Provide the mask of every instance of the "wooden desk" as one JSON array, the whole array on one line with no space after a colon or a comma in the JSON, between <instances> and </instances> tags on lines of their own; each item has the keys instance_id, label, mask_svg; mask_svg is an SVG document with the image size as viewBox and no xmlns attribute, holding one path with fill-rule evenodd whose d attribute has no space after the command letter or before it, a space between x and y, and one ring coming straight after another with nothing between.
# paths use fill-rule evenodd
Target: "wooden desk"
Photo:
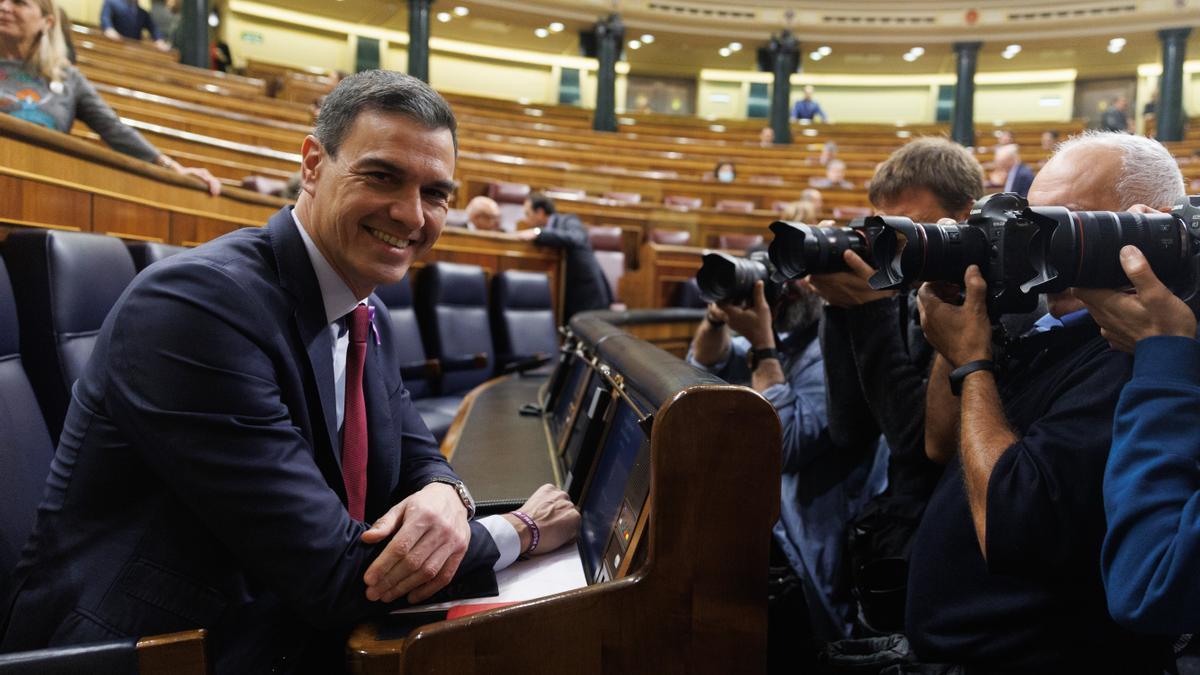
<instances>
[{"instance_id":1,"label":"wooden desk","mask_svg":"<svg viewBox=\"0 0 1200 675\"><path fill-rule=\"evenodd\" d=\"M766 668L766 571L771 527L778 517L781 433L775 410L759 395L748 388L729 386L615 327L610 321L634 320L640 315L593 312L574 317L570 326L581 341L654 411L650 437L651 479L645 562L625 577L528 602L415 628L411 633L396 629L395 619L364 625L355 630L347 645L352 673L452 673L459 675L506 673L579 673L585 675L616 673L763 673Z\"/></svg>"}]
</instances>

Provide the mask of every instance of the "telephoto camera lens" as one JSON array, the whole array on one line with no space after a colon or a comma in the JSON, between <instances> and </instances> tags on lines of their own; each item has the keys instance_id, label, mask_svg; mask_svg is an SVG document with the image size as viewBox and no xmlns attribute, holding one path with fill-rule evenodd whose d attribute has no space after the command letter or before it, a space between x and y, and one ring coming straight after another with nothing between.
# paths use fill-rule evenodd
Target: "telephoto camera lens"
<instances>
[{"instance_id":1,"label":"telephoto camera lens","mask_svg":"<svg viewBox=\"0 0 1200 675\"><path fill-rule=\"evenodd\" d=\"M867 234L859 227L816 227L790 221L776 221L769 226L775 236L769 248L769 258L781 276L787 279L793 279L812 274L820 274L848 270L842 255L847 250L852 250L861 257L866 257L869 249Z\"/></svg>"},{"instance_id":2,"label":"telephoto camera lens","mask_svg":"<svg viewBox=\"0 0 1200 675\"><path fill-rule=\"evenodd\" d=\"M701 269L695 274L701 297L706 302L723 303L727 302L746 303L752 296L754 285L759 279L767 283L770 279L770 269L757 259L737 257L721 251L704 254Z\"/></svg>"},{"instance_id":3,"label":"telephoto camera lens","mask_svg":"<svg viewBox=\"0 0 1200 675\"><path fill-rule=\"evenodd\" d=\"M915 223L908 218L889 216L877 216L881 230L872 243L874 261L878 271L870 280L871 287L878 289L889 289L922 281L942 281L961 282L969 265L976 264L982 268L987 264L988 250L987 235L979 228L961 224L946 225Z\"/></svg>"},{"instance_id":4,"label":"telephoto camera lens","mask_svg":"<svg viewBox=\"0 0 1200 675\"><path fill-rule=\"evenodd\" d=\"M1192 238L1185 223L1174 214L1094 211L1073 212L1061 207L1036 207L1029 210L1045 222L1053 221L1052 230L1047 237L1044 224L1042 235L1032 243L1029 257L1040 274L1026 286L1037 292L1058 292L1070 287L1101 288L1117 288L1130 285L1119 262L1119 250L1126 245L1133 245L1143 252L1156 275L1168 285L1181 280L1189 273L1193 249Z\"/></svg>"}]
</instances>

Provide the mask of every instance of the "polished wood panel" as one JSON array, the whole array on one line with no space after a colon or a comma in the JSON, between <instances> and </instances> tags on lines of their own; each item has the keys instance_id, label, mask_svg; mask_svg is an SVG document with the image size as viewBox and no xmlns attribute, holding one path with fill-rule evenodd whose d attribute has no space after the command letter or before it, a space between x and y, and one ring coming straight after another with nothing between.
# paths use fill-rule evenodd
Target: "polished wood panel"
<instances>
[{"instance_id":1,"label":"polished wood panel","mask_svg":"<svg viewBox=\"0 0 1200 675\"><path fill-rule=\"evenodd\" d=\"M750 389L726 385L608 324L604 318L617 320L617 314L591 313L572 320L572 328L597 348L600 358L656 409L651 436L652 470L646 559L625 578L420 628L403 638L394 637L383 622L358 627L348 643L351 671L357 673L453 673L465 675L505 672L550 673L763 673L766 668L766 568L770 531L778 512L781 437L778 419L771 405Z\"/></svg>"},{"instance_id":2,"label":"polished wood panel","mask_svg":"<svg viewBox=\"0 0 1200 675\"><path fill-rule=\"evenodd\" d=\"M92 231L103 234L130 239L161 242L167 242L171 236L170 223L171 215L167 210L97 194L93 198L94 216L92 222Z\"/></svg>"},{"instance_id":3,"label":"polished wood panel","mask_svg":"<svg viewBox=\"0 0 1200 675\"><path fill-rule=\"evenodd\" d=\"M140 675L207 675L209 671L205 649L206 630L202 629L194 630L143 638L137 644L138 671Z\"/></svg>"}]
</instances>

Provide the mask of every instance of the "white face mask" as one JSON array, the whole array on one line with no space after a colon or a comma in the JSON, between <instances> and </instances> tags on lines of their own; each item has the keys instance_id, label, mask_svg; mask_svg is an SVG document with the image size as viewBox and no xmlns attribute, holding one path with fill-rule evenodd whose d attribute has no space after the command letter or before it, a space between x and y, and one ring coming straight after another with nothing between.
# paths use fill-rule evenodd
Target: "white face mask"
<instances>
[{"instance_id":1,"label":"white face mask","mask_svg":"<svg viewBox=\"0 0 1200 675\"><path fill-rule=\"evenodd\" d=\"M718 181L725 183L729 183L733 182L735 175L733 171L723 170L718 173L717 176Z\"/></svg>"}]
</instances>

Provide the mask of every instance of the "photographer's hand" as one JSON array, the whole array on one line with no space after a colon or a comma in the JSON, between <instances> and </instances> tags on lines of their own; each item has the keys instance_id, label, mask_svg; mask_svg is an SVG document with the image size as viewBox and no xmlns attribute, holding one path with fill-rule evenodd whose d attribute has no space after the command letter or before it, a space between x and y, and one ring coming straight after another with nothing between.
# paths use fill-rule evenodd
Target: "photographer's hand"
<instances>
[{"instance_id":1,"label":"photographer's hand","mask_svg":"<svg viewBox=\"0 0 1200 675\"><path fill-rule=\"evenodd\" d=\"M893 290L879 291L871 288L868 281L876 271L852 250L845 250L843 258L850 271L811 275L802 280L805 285L824 299L831 305L839 307L848 307L861 305L877 300L893 297L898 292Z\"/></svg>"},{"instance_id":2,"label":"photographer's hand","mask_svg":"<svg viewBox=\"0 0 1200 675\"><path fill-rule=\"evenodd\" d=\"M1120 250L1120 264L1135 288L1133 293L1109 289L1073 289L1074 295L1085 304L1093 318L1101 327L1101 332L1113 349L1132 353L1137 342L1145 338L1159 335L1196 337L1197 320L1191 309L1156 277L1143 253L1131 244Z\"/></svg>"},{"instance_id":3,"label":"photographer's hand","mask_svg":"<svg viewBox=\"0 0 1200 675\"><path fill-rule=\"evenodd\" d=\"M728 303L719 305L720 310L724 312L729 327L747 339L753 349L775 348L771 310L765 298L764 282L760 280L756 282L753 291L751 304L747 307L741 307Z\"/></svg>"},{"instance_id":4,"label":"photographer's hand","mask_svg":"<svg viewBox=\"0 0 1200 675\"><path fill-rule=\"evenodd\" d=\"M992 356L991 336L992 331L986 305L987 286L977 266L971 265L965 273L966 290L964 302L960 305L952 304L958 293L958 286L942 282L927 282L922 285L918 293L921 324L926 340L956 368L966 363L977 360L990 360Z\"/></svg>"}]
</instances>

